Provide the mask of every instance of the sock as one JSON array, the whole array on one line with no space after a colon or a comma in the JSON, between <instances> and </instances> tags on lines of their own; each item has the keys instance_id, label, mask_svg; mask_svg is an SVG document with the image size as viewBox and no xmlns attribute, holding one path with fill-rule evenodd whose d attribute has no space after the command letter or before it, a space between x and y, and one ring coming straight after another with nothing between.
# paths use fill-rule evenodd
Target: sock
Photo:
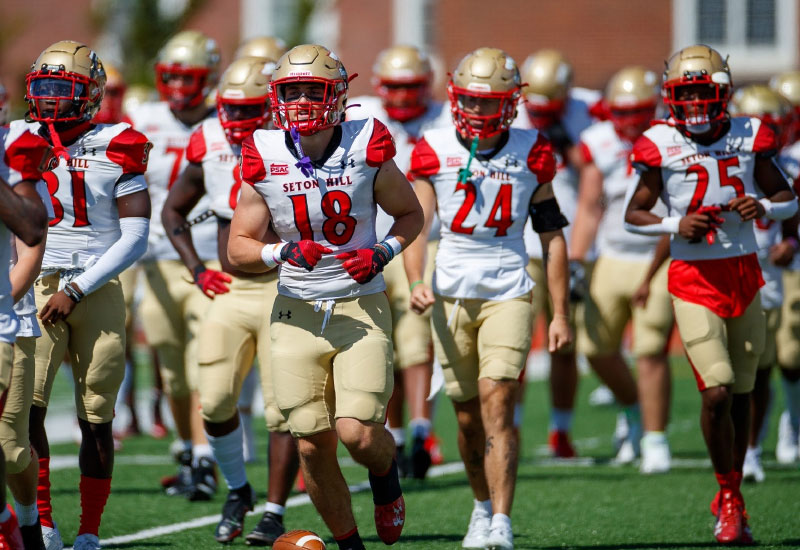
<instances>
[{"instance_id":1,"label":"sock","mask_svg":"<svg viewBox=\"0 0 800 550\"><path fill-rule=\"evenodd\" d=\"M516 403L514 407L513 423L513 427L518 429L521 425L522 421L524 417L524 407L522 403Z\"/></svg>"},{"instance_id":2,"label":"sock","mask_svg":"<svg viewBox=\"0 0 800 550\"><path fill-rule=\"evenodd\" d=\"M51 485L49 480L50 470L49 464L51 459L48 457L46 458L39 458L38 484L37 489L37 503L41 524L46 527L53 528L52 509L50 490Z\"/></svg>"},{"instance_id":3,"label":"sock","mask_svg":"<svg viewBox=\"0 0 800 550\"><path fill-rule=\"evenodd\" d=\"M214 456L210 444L201 444L199 445L195 445L192 449L193 455L192 462L192 466L196 468L199 464L199 458L205 458L214 461Z\"/></svg>"},{"instance_id":4,"label":"sock","mask_svg":"<svg viewBox=\"0 0 800 550\"><path fill-rule=\"evenodd\" d=\"M193 449L192 441L190 440L180 440L180 444L182 448L181 450L184 451L192 451Z\"/></svg>"},{"instance_id":5,"label":"sock","mask_svg":"<svg viewBox=\"0 0 800 550\"><path fill-rule=\"evenodd\" d=\"M393 458L390 468L386 472L379 474L375 474L369 471L369 481L372 491L374 504L379 505L384 505L392 503L402 495L402 491L400 487L397 463Z\"/></svg>"},{"instance_id":6,"label":"sock","mask_svg":"<svg viewBox=\"0 0 800 550\"><path fill-rule=\"evenodd\" d=\"M29 505L22 504L15 500L14 510L17 516L19 525L22 526L30 526L35 524L38 517L38 508L35 502Z\"/></svg>"},{"instance_id":7,"label":"sock","mask_svg":"<svg viewBox=\"0 0 800 550\"><path fill-rule=\"evenodd\" d=\"M570 432L573 418L573 410L569 409L552 408L550 416L550 429L553 431L565 432L566 433Z\"/></svg>"},{"instance_id":8,"label":"sock","mask_svg":"<svg viewBox=\"0 0 800 550\"><path fill-rule=\"evenodd\" d=\"M77 534L90 534L98 536L102 514L110 493L111 485L111 478L101 479L81 475L79 487L80 493L81 509L80 526Z\"/></svg>"},{"instance_id":9,"label":"sock","mask_svg":"<svg viewBox=\"0 0 800 550\"><path fill-rule=\"evenodd\" d=\"M243 429L243 450L245 461L248 462L255 460L256 454L256 445L255 436L253 428L253 415L250 413L242 413L240 410L239 414L240 422Z\"/></svg>"},{"instance_id":10,"label":"sock","mask_svg":"<svg viewBox=\"0 0 800 550\"><path fill-rule=\"evenodd\" d=\"M623 406L622 410L625 415L629 425L629 427L641 423L641 416L639 403L638 402L631 405Z\"/></svg>"},{"instance_id":11,"label":"sock","mask_svg":"<svg viewBox=\"0 0 800 550\"><path fill-rule=\"evenodd\" d=\"M265 509L265 511L280 517L282 518L285 514L286 510L285 506L280 505L272 502L267 502Z\"/></svg>"},{"instance_id":12,"label":"sock","mask_svg":"<svg viewBox=\"0 0 800 550\"><path fill-rule=\"evenodd\" d=\"M492 506L490 498L484 501L479 501L476 499L474 499L474 508L482 510L487 516L492 516Z\"/></svg>"},{"instance_id":13,"label":"sock","mask_svg":"<svg viewBox=\"0 0 800 550\"><path fill-rule=\"evenodd\" d=\"M11 510L7 504L6 506L2 512L0 512L0 523L4 523L10 519L11 517Z\"/></svg>"},{"instance_id":14,"label":"sock","mask_svg":"<svg viewBox=\"0 0 800 550\"><path fill-rule=\"evenodd\" d=\"M790 416L791 425L795 430L800 424L800 380L790 381L782 376L781 379L784 391L786 406Z\"/></svg>"},{"instance_id":15,"label":"sock","mask_svg":"<svg viewBox=\"0 0 800 550\"><path fill-rule=\"evenodd\" d=\"M229 489L234 490L243 487L247 482L247 478L242 450L243 446L243 436L241 424L236 429L227 435L216 437L206 434L215 459L217 463Z\"/></svg>"},{"instance_id":16,"label":"sock","mask_svg":"<svg viewBox=\"0 0 800 550\"><path fill-rule=\"evenodd\" d=\"M335 537L335 538L340 550L365 550L364 544L358 532L357 526L352 531L340 537Z\"/></svg>"},{"instance_id":17,"label":"sock","mask_svg":"<svg viewBox=\"0 0 800 550\"><path fill-rule=\"evenodd\" d=\"M509 516L505 514L497 513L492 516L491 525L492 528L498 527L504 525L511 529L511 520Z\"/></svg>"},{"instance_id":18,"label":"sock","mask_svg":"<svg viewBox=\"0 0 800 550\"><path fill-rule=\"evenodd\" d=\"M661 431L645 431L642 440L646 440L652 443L662 443L666 441L666 437L665 432Z\"/></svg>"},{"instance_id":19,"label":"sock","mask_svg":"<svg viewBox=\"0 0 800 550\"><path fill-rule=\"evenodd\" d=\"M423 439L427 438L431 430L432 425L430 420L426 418L417 418L410 420L409 425L413 439L419 437Z\"/></svg>"},{"instance_id":20,"label":"sock","mask_svg":"<svg viewBox=\"0 0 800 550\"><path fill-rule=\"evenodd\" d=\"M405 443L405 429L401 427L402 428L391 428L390 426L389 430L394 440L397 447L403 446Z\"/></svg>"}]
</instances>

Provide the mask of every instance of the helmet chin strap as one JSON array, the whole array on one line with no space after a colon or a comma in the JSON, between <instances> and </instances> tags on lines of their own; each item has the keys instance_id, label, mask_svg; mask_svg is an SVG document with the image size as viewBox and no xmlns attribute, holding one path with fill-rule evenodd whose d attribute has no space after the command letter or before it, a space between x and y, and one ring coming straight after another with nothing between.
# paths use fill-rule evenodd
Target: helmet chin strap
<instances>
[{"instance_id":1,"label":"helmet chin strap","mask_svg":"<svg viewBox=\"0 0 800 550\"><path fill-rule=\"evenodd\" d=\"M69 161L70 157L68 150L64 147L52 121L48 121L46 124L53 147L53 153L56 158L62 158L66 161Z\"/></svg>"},{"instance_id":2,"label":"helmet chin strap","mask_svg":"<svg viewBox=\"0 0 800 550\"><path fill-rule=\"evenodd\" d=\"M465 183L469 178L471 174L470 167L473 160L476 154L479 141L479 137L476 135L473 139L471 144L470 151L466 167L459 170L458 177L458 183Z\"/></svg>"},{"instance_id":3,"label":"helmet chin strap","mask_svg":"<svg viewBox=\"0 0 800 550\"><path fill-rule=\"evenodd\" d=\"M290 128L290 135L293 141L295 149L300 160L294 165L303 172L304 177L311 177L314 173L314 169L309 157L303 151L300 139L300 131L295 127Z\"/></svg>"}]
</instances>

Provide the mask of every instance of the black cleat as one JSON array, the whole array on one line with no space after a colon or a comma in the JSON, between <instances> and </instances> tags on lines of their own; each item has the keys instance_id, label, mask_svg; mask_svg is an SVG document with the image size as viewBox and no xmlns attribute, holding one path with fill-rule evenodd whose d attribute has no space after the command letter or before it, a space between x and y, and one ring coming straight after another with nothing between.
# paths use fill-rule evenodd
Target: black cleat
<instances>
[{"instance_id":1,"label":"black cleat","mask_svg":"<svg viewBox=\"0 0 800 550\"><path fill-rule=\"evenodd\" d=\"M286 532L283 523L282 516L269 512L265 512L257 525L246 537L246 543L250 546L272 546L276 539Z\"/></svg>"},{"instance_id":2,"label":"black cleat","mask_svg":"<svg viewBox=\"0 0 800 550\"><path fill-rule=\"evenodd\" d=\"M411 474L413 478L421 480L425 479L427 472L431 465L432 461L430 453L425 447L425 437L417 436L413 439L410 463L411 461Z\"/></svg>"},{"instance_id":3,"label":"black cleat","mask_svg":"<svg viewBox=\"0 0 800 550\"><path fill-rule=\"evenodd\" d=\"M215 471L215 463L207 457L200 457L197 467L192 468L192 477L191 486L185 494L188 500L193 501L204 501L211 500L216 492L217 487L217 483Z\"/></svg>"},{"instance_id":4,"label":"black cleat","mask_svg":"<svg viewBox=\"0 0 800 550\"><path fill-rule=\"evenodd\" d=\"M407 478L411 476L411 464L409 458L405 453L405 445L396 446L396 460L398 465L399 475L400 478Z\"/></svg>"},{"instance_id":5,"label":"black cleat","mask_svg":"<svg viewBox=\"0 0 800 550\"><path fill-rule=\"evenodd\" d=\"M192 454L191 450L185 450L178 455L179 467L178 472L174 479L171 479L165 486L165 491L168 496L184 496L190 493L193 489Z\"/></svg>"},{"instance_id":6,"label":"black cleat","mask_svg":"<svg viewBox=\"0 0 800 550\"><path fill-rule=\"evenodd\" d=\"M216 527L214 535L216 540L221 543L228 543L233 541L236 537L240 536L243 530L243 523L246 513L253 509L255 502L255 494L249 482L242 487L229 492L226 501L223 506L222 513L222 518Z\"/></svg>"},{"instance_id":7,"label":"black cleat","mask_svg":"<svg viewBox=\"0 0 800 550\"><path fill-rule=\"evenodd\" d=\"M25 550L47 550L43 540L41 524L38 518L35 524L28 526L20 526L20 530L22 537Z\"/></svg>"}]
</instances>

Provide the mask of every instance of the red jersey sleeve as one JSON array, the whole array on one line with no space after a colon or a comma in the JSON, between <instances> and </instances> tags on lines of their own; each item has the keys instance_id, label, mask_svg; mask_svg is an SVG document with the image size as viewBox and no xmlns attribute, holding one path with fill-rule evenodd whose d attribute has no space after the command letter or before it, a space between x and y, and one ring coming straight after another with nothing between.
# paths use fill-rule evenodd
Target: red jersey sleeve
<instances>
[{"instance_id":1,"label":"red jersey sleeve","mask_svg":"<svg viewBox=\"0 0 800 550\"><path fill-rule=\"evenodd\" d=\"M266 171L263 159L260 154L254 142L253 136L251 135L243 141L242 145L241 166L241 174L242 180L253 186L257 183L266 179Z\"/></svg>"},{"instance_id":2,"label":"red jersey sleeve","mask_svg":"<svg viewBox=\"0 0 800 550\"><path fill-rule=\"evenodd\" d=\"M635 143L630 157L632 165L642 166L648 168L660 168L662 163L661 155L657 146L647 136L641 136Z\"/></svg>"},{"instance_id":3,"label":"red jersey sleeve","mask_svg":"<svg viewBox=\"0 0 800 550\"><path fill-rule=\"evenodd\" d=\"M426 178L434 175L438 173L440 169L439 159L437 154L423 137L417 143L411 153L410 168L407 176L410 181L420 178Z\"/></svg>"},{"instance_id":4,"label":"red jersey sleeve","mask_svg":"<svg viewBox=\"0 0 800 550\"><path fill-rule=\"evenodd\" d=\"M48 170L52 156L52 148L43 138L26 131L7 147L4 152L4 162L10 168L20 173L22 180L39 181L42 177L42 173Z\"/></svg>"},{"instance_id":5,"label":"red jersey sleeve","mask_svg":"<svg viewBox=\"0 0 800 550\"><path fill-rule=\"evenodd\" d=\"M186 157L189 162L193 163L200 164L205 156L207 151L202 126L200 126L191 134L189 143L186 149Z\"/></svg>"},{"instance_id":6,"label":"red jersey sleeve","mask_svg":"<svg viewBox=\"0 0 800 550\"><path fill-rule=\"evenodd\" d=\"M113 162L122 167L123 173L128 174L140 174L146 171L150 152L152 145L143 134L128 127L111 140L107 148L106 155Z\"/></svg>"},{"instance_id":7,"label":"red jersey sleeve","mask_svg":"<svg viewBox=\"0 0 800 550\"><path fill-rule=\"evenodd\" d=\"M582 157L585 163L594 163L590 148L583 142L581 141L579 145Z\"/></svg>"},{"instance_id":8,"label":"red jersey sleeve","mask_svg":"<svg viewBox=\"0 0 800 550\"><path fill-rule=\"evenodd\" d=\"M373 119L373 131L367 147L366 158L367 164L372 167L378 167L395 156L396 150L394 141L390 133L384 124L377 119Z\"/></svg>"},{"instance_id":9,"label":"red jersey sleeve","mask_svg":"<svg viewBox=\"0 0 800 550\"><path fill-rule=\"evenodd\" d=\"M548 140L540 133L537 137L536 141L530 150L527 159L527 166L537 177L539 184L551 182L555 176L556 170L556 162L552 146Z\"/></svg>"},{"instance_id":10,"label":"red jersey sleeve","mask_svg":"<svg viewBox=\"0 0 800 550\"><path fill-rule=\"evenodd\" d=\"M766 124L762 121L756 134L753 145L753 151L764 156L770 156L776 154L779 148L774 131Z\"/></svg>"}]
</instances>

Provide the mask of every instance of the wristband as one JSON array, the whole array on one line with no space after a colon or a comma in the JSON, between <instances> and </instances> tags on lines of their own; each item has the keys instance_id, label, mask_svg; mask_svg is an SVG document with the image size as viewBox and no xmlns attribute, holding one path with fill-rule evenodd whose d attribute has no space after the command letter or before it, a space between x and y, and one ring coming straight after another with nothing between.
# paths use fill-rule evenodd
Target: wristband
<instances>
[{"instance_id":1,"label":"wristband","mask_svg":"<svg viewBox=\"0 0 800 550\"><path fill-rule=\"evenodd\" d=\"M797 252L800 247L800 242L797 238L793 236L789 236L784 239L786 241L790 244L795 252Z\"/></svg>"},{"instance_id":2,"label":"wristband","mask_svg":"<svg viewBox=\"0 0 800 550\"><path fill-rule=\"evenodd\" d=\"M396 256L402 252L402 246L396 237L389 235L381 242L387 245L391 248L393 252L393 256Z\"/></svg>"},{"instance_id":3,"label":"wristband","mask_svg":"<svg viewBox=\"0 0 800 550\"><path fill-rule=\"evenodd\" d=\"M409 289L410 293L414 288L420 284L422 284L425 282L422 280L418 280L413 282L409 285Z\"/></svg>"},{"instance_id":4,"label":"wristband","mask_svg":"<svg viewBox=\"0 0 800 550\"><path fill-rule=\"evenodd\" d=\"M195 268L192 269L193 278L195 282L197 282L198 276L205 271L206 271L206 267L202 264L198 264Z\"/></svg>"},{"instance_id":5,"label":"wristband","mask_svg":"<svg viewBox=\"0 0 800 550\"><path fill-rule=\"evenodd\" d=\"M70 299L77 304L81 301L82 295L70 284L65 285L63 290Z\"/></svg>"},{"instance_id":6,"label":"wristband","mask_svg":"<svg viewBox=\"0 0 800 550\"><path fill-rule=\"evenodd\" d=\"M273 268L285 261L280 256L281 252L287 243L282 242L275 244L268 244L263 247L261 251L261 258L264 264L269 268Z\"/></svg>"},{"instance_id":7,"label":"wristband","mask_svg":"<svg viewBox=\"0 0 800 550\"><path fill-rule=\"evenodd\" d=\"M770 218L776 220L784 220L790 218L798 210L798 203L793 197L790 201L774 202L766 198L759 199L759 201L765 210L765 215Z\"/></svg>"}]
</instances>

